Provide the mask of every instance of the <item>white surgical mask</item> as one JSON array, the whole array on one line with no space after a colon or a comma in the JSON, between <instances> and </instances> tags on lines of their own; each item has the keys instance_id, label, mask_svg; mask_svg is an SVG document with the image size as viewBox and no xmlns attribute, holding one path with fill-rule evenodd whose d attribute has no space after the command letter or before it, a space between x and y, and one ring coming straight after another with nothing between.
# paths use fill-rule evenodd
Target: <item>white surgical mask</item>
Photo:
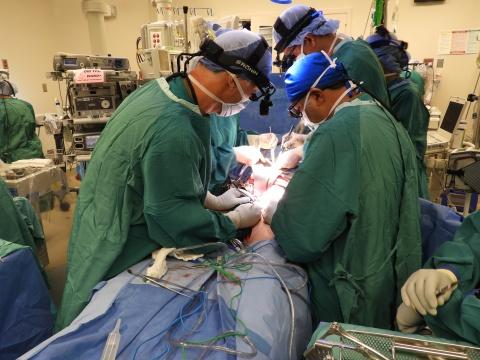
<instances>
[{"instance_id":1,"label":"white surgical mask","mask_svg":"<svg viewBox=\"0 0 480 360\"><path fill-rule=\"evenodd\" d=\"M306 56L306 54L304 52L304 42L302 42L301 46L301 50L300 54L296 57L295 61L297 61Z\"/></svg>"},{"instance_id":2,"label":"white surgical mask","mask_svg":"<svg viewBox=\"0 0 480 360\"><path fill-rule=\"evenodd\" d=\"M306 126L310 128L313 132L318 128L320 124L324 123L339 104L347 94L356 88L356 85L349 81L350 87L343 92L332 106L328 113L326 117L316 123L312 122L309 118L306 112L306 109L311 91L308 92L303 106L302 113L302 118ZM330 68L335 68L337 64L336 63L336 59L332 59L322 50L323 55L330 61L330 65L324 70L316 80L311 87L311 89L315 88Z\"/></svg>"},{"instance_id":3,"label":"white surgical mask","mask_svg":"<svg viewBox=\"0 0 480 360\"><path fill-rule=\"evenodd\" d=\"M235 75L234 75L229 72L227 72L233 79L239 92L241 96L241 100L237 103L227 103L222 100L203 86L202 84L191 75L188 75L189 79L205 93L209 97L217 102L221 103L222 107L219 116L226 117L231 116L237 114L244 109L246 105L249 101L249 97L245 93L238 80Z\"/></svg>"},{"instance_id":4,"label":"white surgical mask","mask_svg":"<svg viewBox=\"0 0 480 360\"><path fill-rule=\"evenodd\" d=\"M303 112L302 111L303 117L302 118L306 126L310 128L314 132L321 124L325 122L334 111L347 94L348 94L357 87L355 86L357 85L353 85L347 89L339 96L334 104L333 104L326 117L317 123L314 123L309 120L308 116L305 111L306 107L306 103L305 103L304 107ZM306 101L309 99L307 97Z\"/></svg>"}]
</instances>

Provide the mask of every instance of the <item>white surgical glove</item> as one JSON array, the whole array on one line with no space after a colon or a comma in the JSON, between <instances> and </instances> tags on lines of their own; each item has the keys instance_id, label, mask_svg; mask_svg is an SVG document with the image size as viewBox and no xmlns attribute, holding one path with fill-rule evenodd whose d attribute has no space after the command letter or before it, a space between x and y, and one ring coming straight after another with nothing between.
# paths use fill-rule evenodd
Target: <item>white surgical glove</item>
<instances>
[{"instance_id":1,"label":"white surgical glove","mask_svg":"<svg viewBox=\"0 0 480 360\"><path fill-rule=\"evenodd\" d=\"M417 332L424 323L423 317L411 308L402 303L398 308L396 317L398 329L402 332L412 334Z\"/></svg>"},{"instance_id":2,"label":"white surgical glove","mask_svg":"<svg viewBox=\"0 0 480 360\"><path fill-rule=\"evenodd\" d=\"M208 191L207 194L204 205L207 208L211 210L220 211L230 210L238 205L244 204L250 202L250 198L247 197L243 194L236 188L232 188L219 196L215 196Z\"/></svg>"},{"instance_id":3,"label":"white surgical glove","mask_svg":"<svg viewBox=\"0 0 480 360\"><path fill-rule=\"evenodd\" d=\"M247 135L249 145L252 146L263 149L268 149L275 148L278 142L278 139L275 134L271 133L264 133L266 134L254 135Z\"/></svg>"},{"instance_id":4,"label":"white surgical glove","mask_svg":"<svg viewBox=\"0 0 480 360\"><path fill-rule=\"evenodd\" d=\"M247 204L243 204L231 211L226 214L238 229L248 228L253 226L259 222L261 218L261 208L259 204L255 203L251 203Z\"/></svg>"},{"instance_id":5,"label":"white surgical glove","mask_svg":"<svg viewBox=\"0 0 480 360\"><path fill-rule=\"evenodd\" d=\"M285 192L285 188L277 185L274 185L268 189L264 194L262 198L262 208L263 206L262 215L265 223L271 225L272 219L277 209L278 204L282 197Z\"/></svg>"},{"instance_id":6,"label":"white surgical glove","mask_svg":"<svg viewBox=\"0 0 480 360\"><path fill-rule=\"evenodd\" d=\"M307 139L308 135L300 134L291 132L293 133L289 134L286 134L282 137L283 145L285 149L290 149L298 147L303 145Z\"/></svg>"},{"instance_id":7,"label":"white surgical glove","mask_svg":"<svg viewBox=\"0 0 480 360\"><path fill-rule=\"evenodd\" d=\"M299 147L286 151L282 152L278 157L276 163L275 162L275 167L279 169L292 169L298 166L299 162L302 160L303 156L303 147Z\"/></svg>"},{"instance_id":8,"label":"white surgical glove","mask_svg":"<svg viewBox=\"0 0 480 360\"><path fill-rule=\"evenodd\" d=\"M259 162L259 160L263 159L263 157L259 149L255 147L251 146L245 146L247 145L243 146L233 147L235 153L237 162L250 166Z\"/></svg>"},{"instance_id":9,"label":"white surgical glove","mask_svg":"<svg viewBox=\"0 0 480 360\"><path fill-rule=\"evenodd\" d=\"M437 306L443 306L450 297L457 285L457 279L453 272L446 269L421 269L412 274L405 283L401 290L402 299L404 303L424 316L428 313L433 316L437 315Z\"/></svg>"}]
</instances>

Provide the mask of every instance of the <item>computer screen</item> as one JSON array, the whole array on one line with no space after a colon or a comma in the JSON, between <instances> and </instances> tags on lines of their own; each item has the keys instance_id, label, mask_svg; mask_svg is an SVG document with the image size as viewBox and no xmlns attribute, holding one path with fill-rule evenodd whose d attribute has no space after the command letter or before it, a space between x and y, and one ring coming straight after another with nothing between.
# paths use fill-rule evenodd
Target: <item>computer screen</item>
<instances>
[{"instance_id":1,"label":"computer screen","mask_svg":"<svg viewBox=\"0 0 480 360\"><path fill-rule=\"evenodd\" d=\"M460 118L464 105L464 103L454 102L456 101L450 101L447 109L443 118L443 120L441 124L441 128L446 131L452 134Z\"/></svg>"}]
</instances>

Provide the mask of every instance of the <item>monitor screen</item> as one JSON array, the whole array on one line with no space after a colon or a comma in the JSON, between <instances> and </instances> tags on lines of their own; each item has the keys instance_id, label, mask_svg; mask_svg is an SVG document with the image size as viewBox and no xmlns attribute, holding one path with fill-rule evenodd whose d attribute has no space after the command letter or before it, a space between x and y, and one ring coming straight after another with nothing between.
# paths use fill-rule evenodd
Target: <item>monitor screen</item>
<instances>
[{"instance_id":1,"label":"monitor screen","mask_svg":"<svg viewBox=\"0 0 480 360\"><path fill-rule=\"evenodd\" d=\"M78 58L65 58L64 60L64 64L65 66L72 65L76 65L77 59Z\"/></svg>"},{"instance_id":2,"label":"monitor screen","mask_svg":"<svg viewBox=\"0 0 480 360\"><path fill-rule=\"evenodd\" d=\"M450 101L447 109L442 121L441 128L442 129L452 134L460 118L464 105L463 103L459 103L454 101Z\"/></svg>"},{"instance_id":3,"label":"monitor screen","mask_svg":"<svg viewBox=\"0 0 480 360\"><path fill-rule=\"evenodd\" d=\"M87 135L89 136L85 136L85 145L86 149L91 150L94 148L100 136L101 135Z\"/></svg>"}]
</instances>

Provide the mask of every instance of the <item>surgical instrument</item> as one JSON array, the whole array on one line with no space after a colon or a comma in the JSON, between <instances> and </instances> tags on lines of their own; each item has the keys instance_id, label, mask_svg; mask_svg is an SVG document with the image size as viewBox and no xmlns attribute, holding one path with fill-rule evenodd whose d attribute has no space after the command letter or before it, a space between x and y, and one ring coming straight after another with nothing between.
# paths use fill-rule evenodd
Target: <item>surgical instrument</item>
<instances>
[{"instance_id":1,"label":"surgical instrument","mask_svg":"<svg viewBox=\"0 0 480 360\"><path fill-rule=\"evenodd\" d=\"M282 151L286 150L284 149L284 145L285 141L286 141L290 138L294 128L294 125L292 125L289 131L286 136L282 137L281 146L281 151Z\"/></svg>"},{"instance_id":2,"label":"surgical instrument","mask_svg":"<svg viewBox=\"0 0 480 360\"><path fill-rule=\"evenodd\" d=\"M179 288L183 289L185 288L179 285L175 284L174 284L165 280L159 279L155 279L149 276L139 273L134 273L131 269L127 269L128 273L141 278L146 282L148 282L152 283L157 286L164 288L177 294L183 296L190 298L194 298L193 297L182 292L174 289L166 285L167 283L171 285L173 285ZM164 284L160 283L162 282L166 284ZM191 291L193 290L188 289Z\"/></svg>"},{"instance_id":3,"label":"surgical instrument","mask_svg":"<svg viewBox=\"0 0 480 360\"><path fill-rule=\"evenodd\" d=\"M274 147L270 149L270 160L273 165L275 162L275 147ZM269 130L271 135L272 134L272 130L270 125Z\"/></svg>"}]
</instances>

